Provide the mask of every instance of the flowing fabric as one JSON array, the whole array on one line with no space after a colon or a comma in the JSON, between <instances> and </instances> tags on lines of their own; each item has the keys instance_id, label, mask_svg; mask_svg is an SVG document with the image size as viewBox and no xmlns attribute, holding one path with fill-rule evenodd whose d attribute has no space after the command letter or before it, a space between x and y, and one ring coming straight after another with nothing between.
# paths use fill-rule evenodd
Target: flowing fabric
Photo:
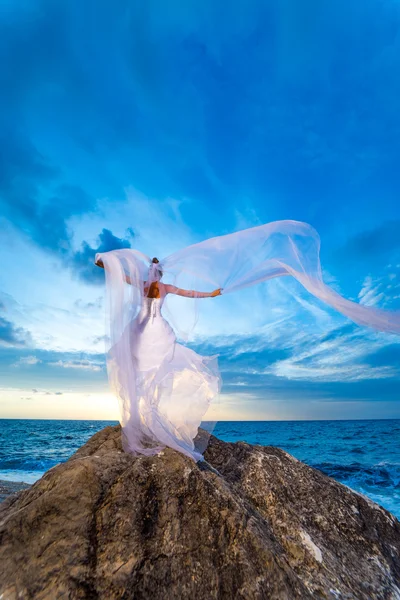
<instances>
[{"instance_id":1,"label":"flowing fabric","mask_svg":"<svg viewBox=\"0 0 400 600\"><path fill-rule=\"evenodd\" d=\"M212 401L219 394L221 383L216 356L204 357L177 342L175 334L169 323L162 317L161 310L165 297L151 298L144 294L144 281L148 284L158 280L159 276L155 265L149 266L150 258L135 250L125 249L96 254L95 262L101 258L105 268L106 280L110 346L107 351L107 365L110 387L119 400L123 447L126 453L152 455L168 446L182 452L196 461L201 459L214 423L210 422L199 436L199 426Z\"/></svg>"},{"instance_id":2,"label":"flowing fabric","mask_svg":"<svg viewBox=\"0 0 400 600\"><path fill-rule=\"evenodd\" d=\"M321 272L319 235L311 225L300 221L283 220L212 238L185 248L161 260L158 266L151 265L150 258L136 250L125 249L96 254L96 261L101 258L105 267L110 339L110 346L107 352L107 366L111 388L119 399L124 450L135 453L152 454L167 446L177 449L195 460L201 460L206 441L199 445L198 428L213 399L219 394L221 383L216 356L202 357L177 341L174 329L182 340L187 340L195 327L201 303L210 301L198 298L184 300L193 306L192 320L182 326L176 310L169 304L170 294L159 299L147 298L144 292L144 282L150 283L159 279L159 267L163 272L163 281L183 289L206 291L221 288L224 295L273 278L291 275L312 294L358 324L386 332L400 334L400 311L389 311L373 307L368 307L346 299L324 283ZM161 309L168 315L168 321L162 316Z\"/></svg>"}]
</instances>

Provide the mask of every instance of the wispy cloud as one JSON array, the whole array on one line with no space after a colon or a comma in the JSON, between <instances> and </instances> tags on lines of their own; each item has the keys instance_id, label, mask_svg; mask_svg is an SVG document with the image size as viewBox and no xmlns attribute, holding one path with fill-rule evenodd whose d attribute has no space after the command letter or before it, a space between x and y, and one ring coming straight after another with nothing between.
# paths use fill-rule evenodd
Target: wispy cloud
<instances>
[{"instance_id":1,"label":"wispy cloud","mask_svg":"<svg viewBox=\"0 0 400 600\"><path fill-rule=\"evenodd\" d=\"M88 359L84 360L79 360L69 361L61 359L55 362L47 362L48 366L53 367L60 367L66 369L81 369L91 371L100 371L104 368L103 364L99 364L92 361Z\"/></svg>"},{"instance_id":2,"label":"wispy cloud","mask_svg":"<svg viewBox=\"0 0 400 600\"><path fill-rule=\"evenodd\" d=\"M41 349L36 349L33 356L29 350L15 347L0 348L0 373L3 386L18 387L30 390L37 390L44 394L46 390L62 391L76 391L84 388L89 391L94 390L107 390L107 384L105 356L101 353L91 353L56 351L48 351Z\"/></svg>"},{"instance_id":3,"label":"wispy cloud","mask_svg":"<svg viewBox=\"0 0 400 600\"><path fill-rule=\"evenodd\" d=\"M37 357L33 355L28 355L30 356L26 356L20 357L18 361L12 365L13 367L30 366L35 365L41 362L41 360L37 358Z\"/></svg>"},{"instance_id":4,"label":"wispy cloud","mask_svg":"<svg viewBox=\"0 0 400 600\"><path fill-rule=\"evenodd\" d=\"M400 373L398 358L400 354L400 344L397 337L379 333L359 327L351 323L338 327L333 325L322 333L318 329L293 332L293 323L282 322L259 331L251 336L224 336L200 343L195 346L201 354L219 354L221 367L224 375L228 374L230 385L237 386L269 385L278 377L282 382L303 381L312 384L317 383L370 381L376 379L386 379L392 381L399 379Z\"/></svg>"},{"instance_id":5,"label":"wispy cloud","mask_svg":"<svg viewBox=\"0 0 400 600\"><path fill-rule=\"evenodd\" d=\"M358 296L360 304L363 304L367 306L377 306L390 309L400 306L399 300L400 298L400 280L399 276L400 270L392 267L386 267L386 269L392 271L379 277L373 277L369 275L365 278Z\"/></svg>"},{"instance_id":6,"label":"wispy cloud","mask_svg":"<svg viewBox=\"0 0 400 600\"><path fill-rule=\"evenodd\" d=\"M74 302L74 306L76 309L84 312L92 310L96 310L97 311L103 307L103 298L104 297L100 296L95 299L95 301L87 302L86 302L79 298Z\"/></svg>"}]
</instances>

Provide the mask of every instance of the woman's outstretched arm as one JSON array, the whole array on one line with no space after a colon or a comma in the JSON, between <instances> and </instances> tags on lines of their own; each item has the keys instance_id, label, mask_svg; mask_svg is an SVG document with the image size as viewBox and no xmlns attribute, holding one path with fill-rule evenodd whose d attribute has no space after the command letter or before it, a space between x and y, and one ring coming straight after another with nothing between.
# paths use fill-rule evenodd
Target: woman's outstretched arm
<instances>
[{"instance_id":1,"label":"woman's outstretched arm","mask_svg":"<svg viewBox=\"0 0 400 600\"><path fill-rule=\"evenodd\" d=\"M222 288L217 289L212 292L200 292L193 290L188 290L182 289L170 284L166 284L165 289L166 293L170 293L186 297L195 298L204 298L213 297L221 295Z\"/></svg>"},{"instance_id":2,"label":"woman's outstretched arm","mask_svg":"<svg viewBox=\"0 0 400 600\"><path fill-rule=\"evenodd\" d=\"M95 266L96 265L102 268L105 268L102 259L97 259L99 260L95 262ZM128 275L124 275L124 278L127 283L131 285L133 285L131 279Z\"/></svg>"}]
</instances>

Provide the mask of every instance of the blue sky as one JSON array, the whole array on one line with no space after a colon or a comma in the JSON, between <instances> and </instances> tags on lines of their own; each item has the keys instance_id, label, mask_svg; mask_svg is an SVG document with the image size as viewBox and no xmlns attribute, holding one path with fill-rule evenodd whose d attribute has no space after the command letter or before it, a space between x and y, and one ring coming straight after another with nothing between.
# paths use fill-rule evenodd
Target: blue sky
<instances>
[{"instance_id":1,"label":"blue sky","mask_svg":"<svg viewBox=\"0 0 400 600\"><path fill-rule=\"evenodd\" d=\"M22 0L0 3L1 108L0 115L0 417L119 418L115 400L109 395L104 360L104 283L102 270L93 267L94 252L129 246L162 257L190 243L280 218L302 220L316 227L322 239L321 259L325 281L345 296L371 306L400 308L400 185L398 163L400 144L400 7L396 1L360 0L323 3L316 0L237 1L229 4L218 1L154 2L113 1L60 3ZM224 384L215 415L219 418L246 419L400 418L400 338L359 327L310 296L298 283L285 278L208 302L192 346L204 354L218 353Z\"/></svg>"}]
</instances>

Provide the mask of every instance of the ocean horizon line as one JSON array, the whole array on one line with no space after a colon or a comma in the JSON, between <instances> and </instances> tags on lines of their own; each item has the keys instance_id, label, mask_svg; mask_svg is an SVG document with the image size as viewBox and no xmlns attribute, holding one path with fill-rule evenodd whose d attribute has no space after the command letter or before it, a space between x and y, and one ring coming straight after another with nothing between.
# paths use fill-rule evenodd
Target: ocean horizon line
<instances>
[{"instance_id":1,"label":"ocean horizon line","mask_svg":"<svg viewBox=\"0 0 400 600\"><path fill-rule=\"evenodd\" d=\"M203 423L258 423L281 422L285 423L292 422L336 422L338 421L343 422L366 421L393 421L400 420L400 417L387 417L383 418L365 418L339 419L256 419L258 420L250 419L235 419L231 420L227 419L209 420L211 421L203 421ZM82 422L91 421L96 422L119 423L119 420L111 419L90 419L54 418L40 418L18 417L0 417L0 421L16 420L23 421L67 421Z\"/></svg>"}]
</instances>

